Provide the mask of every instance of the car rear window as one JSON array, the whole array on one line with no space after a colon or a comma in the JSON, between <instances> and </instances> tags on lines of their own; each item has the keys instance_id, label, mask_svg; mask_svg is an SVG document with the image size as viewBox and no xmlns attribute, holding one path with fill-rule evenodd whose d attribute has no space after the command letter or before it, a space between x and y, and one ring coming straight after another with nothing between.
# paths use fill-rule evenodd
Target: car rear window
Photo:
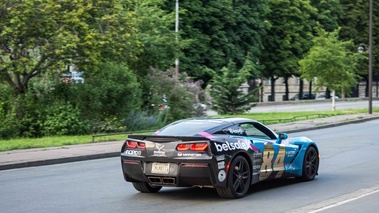
<instances>
[{"instance_id":1,"label":"car rear window","mask_svg":"<svg viewBox=\"0 0 379 213\"><path fill-rule=\"evenodd\" d=\"M193 136L201 132L209 130L222 124L224 122L217 120L189 120L187 121L183 121L171 124L163 128L157 133L155 134L160 135L183 136Z\"/></svg>"}]
</instances>

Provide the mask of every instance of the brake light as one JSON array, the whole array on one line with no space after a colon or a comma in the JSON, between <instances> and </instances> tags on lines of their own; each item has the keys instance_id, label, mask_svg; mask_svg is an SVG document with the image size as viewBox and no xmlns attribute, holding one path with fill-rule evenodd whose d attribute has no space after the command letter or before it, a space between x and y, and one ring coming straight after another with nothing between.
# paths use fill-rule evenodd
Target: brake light
<instances>
[{"instance_id":1,"label":"brake light","mask_svg":"<svg viewBox=\"0 0 379 213\"><path fill-rule=\"evenodd\" d=\"M137 148L137 142L133 141L126 141L126 146L129 148L133 149Z\"/></svg>"},{"instance_id":2,"label":"brake light","mask_svg":"<svg viewBox=\"0 0 379 213\"><path fill-rule=\"evenodd\" d=\"M190 144L178 144L177 146L177 150L180 151L185 151L189 150L190 146Z\"/></svg>"},{"instance_id":3,"label":"brake light","mask_svg":"<svg viewBox=\"0 0 379 213\"><path fill-rule=\"evenodd\" d=\"M208 145L208 143L195 143L191 145L191 150L194 151L203 151L207 149Z\"/></svg>"},{"instance_id":4,"label":"brake light","mask_svg":"<svg viewBox=\"0 0 379 213\"><path fill-rule=\"evenodd\" d=\"M126 147L130 149L137 149L137 148L141 150L145 150L146 148L146 144L144 142L140 142L129 140L127 140L126 143Z\"/></svg>"},{"instance_id":5,"label":"brake light","mask_svg":"<svg viewBox=\"0 0 379 213\"><path fill-rule=\"evenodd\" d=\"M204 142L202 143L190 143L182 144L178 144L176 149L178 150L176 151L205 151L208 147L208 143L204 143Z\"/></svg>"}]
</instances>

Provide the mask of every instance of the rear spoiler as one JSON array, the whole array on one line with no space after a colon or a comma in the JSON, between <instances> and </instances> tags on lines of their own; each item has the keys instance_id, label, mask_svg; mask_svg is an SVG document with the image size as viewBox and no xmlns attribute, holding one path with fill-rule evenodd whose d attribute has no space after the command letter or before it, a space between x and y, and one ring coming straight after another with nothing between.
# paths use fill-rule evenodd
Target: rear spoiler
<instances>
[{"instance_id":1,"label":"rear spoiler","mask_svg":"<svg viewBox=\"0 0 379 213\"><path fill-rule=\"evenodd\" d=\"M158 135L160 136L154 135L129 135L127 139L148 140L147 141L159 142L162 143L166 142L181 141L185 142L188 141L209 141L209 138L204 137L200 136L199 137L195 136L164 136Z\"/></svg>"}]
</instances>

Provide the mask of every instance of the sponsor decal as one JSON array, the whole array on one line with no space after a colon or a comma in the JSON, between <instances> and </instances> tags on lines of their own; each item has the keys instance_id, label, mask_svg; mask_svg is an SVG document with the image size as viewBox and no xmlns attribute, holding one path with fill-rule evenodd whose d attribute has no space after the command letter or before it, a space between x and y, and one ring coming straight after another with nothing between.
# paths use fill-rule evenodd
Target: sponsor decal
<instances>
[{"instance_id":1,"label":"sponsor decal","mask_svg":"<svg viewBox=\"0 0 379 213\"><path fill-rule=\"evenodd\" d=\"M254 165L253 168L253 170L258 170L262 167L259 165Z\"/></svg>"},{"instance_id":2,"label":"sponsor decal","mask_svg":"<svg viewBox=\"0 0 379 213\"><path fill-rule=\"evenodd\" d=\"M178 152L178 154L176 154L180 157L199 157L203 155L200 153L186 153Z\"/></svg>"},{"instance_id":3,"label":"sponsor decal","mask_svg":"<svg viewBox=\"0 0 379 213\"><path fill-rule=\"evenodd\" d=\"M218 174L218 179L221 183L222 182L226 179L226 172L224 170L220 170Z\"/></svg>"},{"instance_id":4,"label":"sponsor decal","mask_svg":"<svg viewBox=\"0 0 379 213\"><path fill-rule=\"evenodd\" d=\"M219 163L218 161L218 169L224 169L225 167L225 162L224 161L220 161Z\"/></svg>"},{"instance_id":5,"label":"sponsor decal","mask_svg":"<svg viewBox=\"0 0 379 213\"><path fill-rule=\"evenodd\" d=\"M295 156L296 152L297 151L287 151L286 154L286 156L291 158Z\"/></svg>"},{"instance_id":6,"label":"sponsor decal","mask_svg":"<svg viewBox=\"0 0 379 213\"><path fill-rule=\"evenodd\" d=\"M124 152L126 155L133 156L141 156L141 151L139 150L127 150Z\"/></svg>"},{"instance_id":7,"label":"sponsor decal","mask_svg":"<svg viewBox=\"0 0 379 213\"><path fill-rule=\"evenodd\" d=\"M226 142L221 144L219 143L214 143L214 144L216 148L217 152L228 151L236 150L241 149L247 150L249 147L246 141L240 141L236 142Z\"/></svg>"},{"instance_id":8,"label":"sponsor decal","mask_svg":"<svg viewBox=\"0 0 379 213\"><path fill-rule=\"evenodd\" d=\"M229 128L228 130L230 134L234 134L243 135L244 134L244 130L242 128L238 128L234 129L233 128Z\"/></svg>"},{"instance_id":9,"label":"sponsor decal","mask_svg":"<svg viewBox=\"0 0 379 213\"><path fill-rule=\"evenodd\" d=\"M216 161L221 161L225 160L225 155L224 154L222 155L216 156Z\"/></svg>"},{"instance_id":10,"label":"sponsor decal","mask_svg":"<svg viewBox=\"0 0 379 213\"><path fill-rule=\"evenodd\" d=\"M157 149L153 151L153 155L152 156L162 157L166 157L165 152L164 150L163 152L163 149L165 145L161 144L155 144L155 149Z\"/></svg>"}]
</instances>

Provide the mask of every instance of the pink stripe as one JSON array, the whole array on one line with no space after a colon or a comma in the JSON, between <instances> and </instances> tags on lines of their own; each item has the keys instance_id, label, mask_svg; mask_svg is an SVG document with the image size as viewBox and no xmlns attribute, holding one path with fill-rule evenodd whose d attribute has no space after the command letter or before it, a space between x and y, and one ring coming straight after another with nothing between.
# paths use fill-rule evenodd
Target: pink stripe
<instances>
[{"instance_id":1,"label":"pink stripe","mask_svg":"<svg viewBox=\"0 0 379 213\"><path fill-rule=\"evenodd\" d=\"M201 132L199 133L198 134L203 136L207 138L212 138L216 137L206 132Z\"/></svg>"}]
</instances>

